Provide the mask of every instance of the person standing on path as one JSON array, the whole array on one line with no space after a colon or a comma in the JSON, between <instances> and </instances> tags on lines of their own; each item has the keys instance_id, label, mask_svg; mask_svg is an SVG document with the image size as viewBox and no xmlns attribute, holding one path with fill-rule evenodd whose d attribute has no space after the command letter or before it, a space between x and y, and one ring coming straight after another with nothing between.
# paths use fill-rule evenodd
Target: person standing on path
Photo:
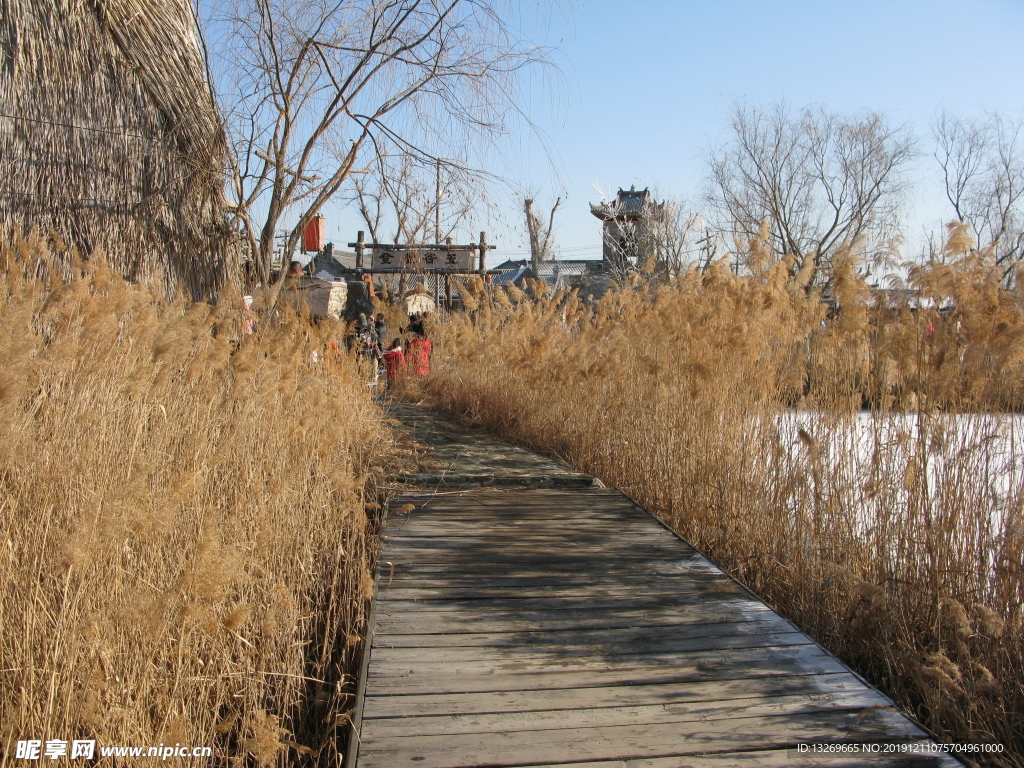
<instances>
[{"instance_id":1,"label":"person standing on path","mask_svg":"<svg viewBox=\"0 0 1024 768\"><path fill-rule=\"evenodd\" d=\"M401 346L401 338L395 338L389 347L384 351L383 356L386 373L386 382L389 387L405 376L407 369L407 362Z\"/></svg>"},{"instance_id":2,"label":"person standing on path","mask_svg":"<svg viewBox=\"0 0 1024 768\"><path fill-rule=\"evenodd\" d=\"M408 365L411 373L420 376L430 375L430 357L432 350L432 345L425 333L416 333L408 343L407 347L408 355Z\"/></svg>"}]
</instances>

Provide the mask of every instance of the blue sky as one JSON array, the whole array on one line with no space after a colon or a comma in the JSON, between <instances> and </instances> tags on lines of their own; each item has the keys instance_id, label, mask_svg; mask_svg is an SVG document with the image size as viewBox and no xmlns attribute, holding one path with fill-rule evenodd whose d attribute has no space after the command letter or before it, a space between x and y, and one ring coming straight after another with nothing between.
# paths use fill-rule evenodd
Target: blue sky
<instances>
[{"instance_id":1,"label":"blue sky","mask_svg":"<svg viewBox=\"0 0 1024 768\"><path fill-rule=\"evenodd\" d=\"M945 212L931 156L930 126L938 108L968 118L994 110L1015 118L1024 111L1024 0L900 0L840 3L755 0L682 1L662 0L583 0L547 15L545 23L523 31L535 40L555 46L554 59L562 71L563 87L552 90L539 78L527 87L530 114L555 151L556 169L552 171L541 144L525 135L513 137L512 163L505 173L534 191L541 207L561 194L565 199L555 222L555 240L564 258L600 256L600 223L589 214L588 202L598 202L595 184L612 195L618 187L654 186L664 195L687 198L700 207L707 149L724 137L729 110L736 101L762 106L781 100L796 108L821 103L838 112L870 109L912 129L920 138L923 157L916 168L905 230L912 249L923 227L936 225ZM488 230L499 246L491 263L526 253L519 203L509 198L502 221L474 222L467 231ZM328 236L345 242L359 225L350 211L335 211L336 226L328 225Z\"/></svg>"}]
</instances>

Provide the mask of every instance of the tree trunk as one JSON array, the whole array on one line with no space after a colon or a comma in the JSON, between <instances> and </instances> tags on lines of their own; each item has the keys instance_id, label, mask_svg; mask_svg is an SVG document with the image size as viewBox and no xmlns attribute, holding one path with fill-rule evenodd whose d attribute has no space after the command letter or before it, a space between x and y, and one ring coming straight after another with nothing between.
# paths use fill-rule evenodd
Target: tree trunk
<instances>
[{"instance_id":1,"label":"tree trunk","mask_svg":"<svg viewBox=\"0 0 1024 768\"><path fill-rule=\"evenodd\" d=\"M534 199L526 198L524 201L524 208L526 216L529 237L531 256L531 267L535 277L539 277L540 271L540 265L544 255L541 251L540 236L540 223L533 210Z\"/></svg>"},{"instance_id":2,"label":"tree trunk","mask_svg":"<svg viewBox=\"0 0 1024 768\"><path fill-rule=\"evenodd\" d=\"M546 230L542 230L542 225L533 210L534 200L529 198L524 199L524 205L530 242L531 258L531 268L536 279L540 279L540 266L543 261L550 260L549 248L553 225L553 221L555 213L560 204L560 196L555 202L551 210Z\"/></svg>"}]
</instances>

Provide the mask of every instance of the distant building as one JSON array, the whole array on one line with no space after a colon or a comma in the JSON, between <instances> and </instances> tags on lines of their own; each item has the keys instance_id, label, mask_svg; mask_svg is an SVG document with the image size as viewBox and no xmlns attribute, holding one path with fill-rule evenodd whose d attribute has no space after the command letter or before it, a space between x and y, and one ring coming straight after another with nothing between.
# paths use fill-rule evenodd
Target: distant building
<instances>
[{"instance_id":1,"label":"distant building","mask_svg":"<svg viewBox=\"0 0 1024 768\"><path fill-rule=\"evenodd\" d=\"M638 191L633 185L629 191L619 190L614 200L596 205L591 204L591 213L603 222L603 259L605 268L617 272L641 266L650 258L658 255L657 227L663 222L666 204L654 202L648 188Z\"/></svg>"},{"instance_id":2,"label":"distant building","mask_svg":"<svg viewBox=\"0 0 1024 768\"><path fill-rule=\"evenodd\" d=\"M528 279L540 279L557 290L575 286L584 274L600 267L602 263L594 260L555 260L542 262L540 266L540 275L535 275L528 259L516 261L509 260L493 268L499 272L492 277L492 284L500 286L514 285L525 289Z\"/></svg>"},{"instance_id":3,"label":"distant building","mask_svg":"<svg viewBox=\"0 0 1024 768\"><path fill-rule=\"evenodd\" d=\"M409 273L400 278L398 274L387 275L377 274L372 281L373 291L368 296L384 295L391 296L404 295L407 312L435 312L437 308L435 293L441 293L441 285L437 278L426 274ZM305 268L305 273L311 277L335 283L355 283L362 282L357 275L355 252L335 250L333 243L328 242L323 249L314 256ZM460 278L452 277L453 305L458 305L461 300L458 290L461 283ZM369 274L369 270L364 270L364 274Z\"/></svg>"},{"instance_id":4,"label":"distant building","mask_svg":"<svg viewBox=\"0 0 1024 768\"><path fill-rule=\"evenodd\" d=\"M312 276L328 281L355 279L356 254L352 252L347 252L335 250L333 243L326 243L324 249L315 255L306 268L306 272Z\"/></svg>"},{"instance_id":5,"label":"distant building","mask_svg":"<svg viewBox=\"0 0 1024 768\"><path fill-rule=\"evenodd\" d=\"M404 300L405 310L408 315L415 313L423 314L426 313L434 313L438 310L435 298L432 293L421 286L415 288L405 293Z\"/></svg>"}]
</instances>

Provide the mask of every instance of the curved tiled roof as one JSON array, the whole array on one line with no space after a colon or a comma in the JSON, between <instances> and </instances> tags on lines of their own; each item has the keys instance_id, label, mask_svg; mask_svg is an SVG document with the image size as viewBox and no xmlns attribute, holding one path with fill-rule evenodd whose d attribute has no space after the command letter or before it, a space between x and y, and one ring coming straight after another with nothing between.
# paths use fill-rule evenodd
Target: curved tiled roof
<instances>
[{"instance_id":1,"label":"curved tiled roof","mask_svg":"<svg viewBox=\"0 0 1024 768\"><path fill-rule=\"evenodd\" d=\"M663 205L654 202L648 188L639 191L632 187L629 191L625 191L620 188L614 200L596 205L591 203L590 208L593 215L601 219L620 218L636 218L649 216L654 212L661 209Z\"/></svg>"}]
</instances>

